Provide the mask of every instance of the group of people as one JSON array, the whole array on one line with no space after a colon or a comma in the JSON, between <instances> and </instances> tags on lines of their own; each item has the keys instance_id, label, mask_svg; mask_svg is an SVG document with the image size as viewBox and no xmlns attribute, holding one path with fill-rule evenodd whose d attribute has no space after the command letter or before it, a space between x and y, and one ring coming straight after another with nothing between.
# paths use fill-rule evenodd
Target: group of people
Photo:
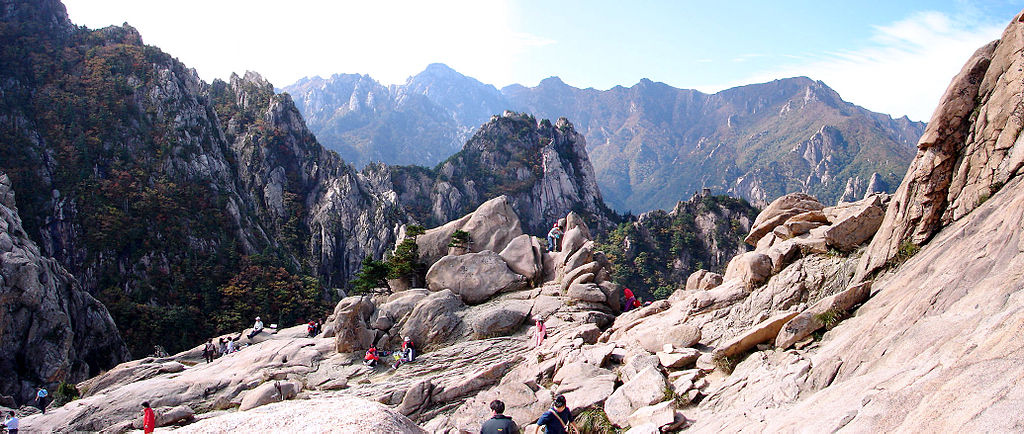
<instances>
[{"instance_id":1,"label":"group of people","mask_svg":"<svg viewBox=\"0 0 1024 434\"><path fill-rule=\"evenodd\" d=\"M554 398L552 407L548 410L536 421L536 425L546 434L563 434L569 432L571 428L575 428L572 414L563 395L559 395ZM519 434L518 426L511 418L503 414L506 405L500 400L493 400L489 406L493 413L491 418L484 423L481 429L481 434Z\"/></svg>"},{"instance_id":2,"label":"group of people","mask_svg":"<svg viewBox=\"0 0 1024 434\"><path fill-rule=\"evenodd\" d=\"M405 336L403 340L400 350L395 352L379 351L374 344L365 352L363 364L367 366L374 367L381 362L381 356L385 357L389 355L393 356L394 360L392 365L393 369L397 369L401 364L414 361L415 357L415 344L409 336Z\"/></svg>"},{"instance_id":3,"label":"group of people","mask_svg":"<svg viewBox=\"0 0 1024 434\"><path fill-rule=\"evenodd\" d=\"M322 328L322 324L318 321L312 318L307 324L307 335L310 339L320 334Z\"/></svg>"}]
</instances>

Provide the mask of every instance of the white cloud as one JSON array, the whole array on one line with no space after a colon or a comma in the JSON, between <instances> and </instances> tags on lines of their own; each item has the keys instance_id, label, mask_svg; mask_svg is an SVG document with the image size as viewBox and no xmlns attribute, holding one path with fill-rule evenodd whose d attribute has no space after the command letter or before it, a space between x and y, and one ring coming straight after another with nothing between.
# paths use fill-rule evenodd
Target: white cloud
<instances>
[{"instance_id":1,"label":"white cloud","mask_svg":"<svg viewBox=\"0 0 1024 434\"><path fill-rule=\"evenodd\" d=\"M385 83L398 83L433 62L443 62L470 76L486 77L493 82L512 81L511 72L520 54L533 47L554 42L512 29L510 5L506 1L482 2L467 0L424 2L390 0L369 2L326 0L305 0L285 3L269 0L182 0L171 3L130 0L65 0L73 22L95 28L127 21L141 32L147 44L155 45L198 70L203 79L225 78L233 72L258 71L277 86L284 86L305 75L328 75L339 72L366 73Z\"/></svg>"},{"instance_id":2,"label":"white cloud","mask_svg":"<svg viewBox=\"0 0 1024 434\"><path fill-rule=\"evenodd\" d=\"M928 121L939 99L951 80L973 52L985 44L999 37L1006 23L974 23L937 12L921 12L889 25L876 26L871 40L862 48L815 54L802 53L785 57L803 59L775 69L758 73L737 82L721 86L708 86L701 90L716 91L733 86L795 76L806 76L822 81L839 92L842 98L875 111L891 114L895 117L906 115L915 120Z\"/></svg>"}]
</instances>

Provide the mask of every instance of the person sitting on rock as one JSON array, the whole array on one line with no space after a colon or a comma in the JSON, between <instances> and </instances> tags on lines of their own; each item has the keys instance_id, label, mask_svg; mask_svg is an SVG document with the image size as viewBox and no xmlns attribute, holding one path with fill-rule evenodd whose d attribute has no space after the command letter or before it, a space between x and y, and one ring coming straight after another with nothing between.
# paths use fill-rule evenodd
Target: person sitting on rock
<instances>
[{"instance_id":1,"label":"person sitting on rock","mask_svg":"<svg viewBox=\"0 0 1024 434\"><path fill-rule=\"evenodd\" d=\"M375 367L380 360L376 346L372 346L366 351L363 362L365 366Z\"/></svg>"},{"instance_id":2,"label":"person sitting on rock","mask_svg":"<svg viewBox=\"0 0 1024 434\"><path fill-rule=\"evenodd\" d=\"M481 430L481 434L518 434L518 427L511 418L503 414L505 407L504 403L500 400L494 400L489 405L493 412L492 417L484 423Z\"/></svg>"},{"instance_id":3,"label":"person sitting on rock","mask_svg":"<svg viewBox=\"0 0 1024 434\"><path fill-rule=\"evenodd\" d=\"M397 369L401 364L413 361L415 356L414 344L410 337L406 336L402 343L400 352L395 354L395 361L393 365L393 369Z\"/></svg>"},{"instance_id":4,"label":"person sitting on rock","mask_svg":"<svg viewBox=\"0 0 1024 434\"><path fill-rule=\"evenodd\" d=\"M225 338L221 337L219 340L218 345L218 349L219 355L223 356L224 355L228 353L227 348L227 341Z\"/></svg>"},{"instance_id":5,"label":"person sitting on rock","mask_svg":"<svg viewBox=\"0 0 1024 434\"><path fill-rule=\"evenodd\" d=\"M415 355L415 344L409 336L405 336L401 348L402 348L403 358L406 361L410 362L414 361Z\"/></svg>"},{"instance_id":6,"label":"person sitting on rock","mask_svg":"<svg viewBox=\"0 0 1024 434\"><path fill-rule=\"evenodd\" d=\"M556 252L561 250L561 241L563 233L557 222L553 226L549 231L547 235L548 251Z\"/></svg>"},{"instance_id":7,"label":"person sitting on rock","mask_svg":"<svg viewBox=\"0 0 1024 434\"><path fill-rule=\"evenodd\" d=\"M263 331L264 326L262 322L260 317L257 316L253 327L253 331L247 336L250 341L258 334Z\"/></svg>"},{"instance_id":8,"label":"person sitting on rock","mask_svg":"<svg viewBox=\"0 0 1024 434\"><path fill-rule=\"evenodd\" d=\"M552 408L547 411L538 419L537 424L540 427L544 427L547 434L564 434L568 432L570 426L575 427L572 418L572 414L566 403L565 395L559 395L555 397Z\"/></svg>"},{"instance_id":9,"label":"person sitting on rock","mask_svg":"<svg viewBox=\"0 0 1024 434\"><path fill-rule=\"evenodd\" d=\"M624 302L622 311L627 312L639 306L639 304L633 292L629 288L625 288L623 292L625 297L625 302Z\"/></svg>"},{"instance_id":10,"label":"person sitting on rock","mask_svg":"<svg viewBox=\"0 0 1024 434\"><path fill-rule=\"evenodd\" d=\"M310 320L308 324L307 325L307 336L311 338L316 336L316 333L317 325L315 320Z\"/></svg>"}]
</instances>

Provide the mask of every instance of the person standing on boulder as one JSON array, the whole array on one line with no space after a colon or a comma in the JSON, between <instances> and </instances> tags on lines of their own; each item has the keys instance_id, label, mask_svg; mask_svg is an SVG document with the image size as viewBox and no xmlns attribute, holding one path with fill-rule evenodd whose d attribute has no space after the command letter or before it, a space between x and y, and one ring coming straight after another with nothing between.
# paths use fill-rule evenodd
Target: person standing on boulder
<instances>
[{"instance_id":1,"label":"person standing on boulder","mask_svg":"<svg viewBox=\"0 0 1024 434\"><path fill-rule=\"evenodd\" d=\"M253 327L253 331L247 336L250 341L263 330L264 326L262 322L260 317L257 316Z\"/></svg>"},{"instance_id":2,"label":"person standing on boulder","mask_svg":"<svg viewBox=\"0 0 1024 434\"><path fill-rule=\"evenodd\" d=\"M48 395L48 391L44 387L40 387L37 392L36 405L40 410L42 414L45 414L46 406L46 399Z\"/></svg>"},{"instance_id":3,"label":"person standing on boulder","mask_svg":"<svg viewBox=\"0 0 1024 434\"><path fill-rule=\"evenodd\" d=\"M481 434L519 434L518 427L511 418L503 414L505 407L504 403L500 400L493 400L489 406L493 412L492 418L486 421L483 425L481 430Z\"/></svg>"},{"instance_id":4,"label":"person standing on boulder","mask_svg":"<svg viewBox=\"0 0 1024 434\"><path fill-rule=\"evenodd\" d=\"M547 235L548 251L557 252L561 250L561 239L563 235L562 231L556 222L553 226L549 231Z\"/></svg>"},{"instance_id":5,"label":"person standing on boulder","mask_svg":"<svg viewBox=\"0 0 1024 434\"><path fill-rule=\"evenodd\" d=\"M143 410L143 429L145 434L153 433L155 429L156 425L156 416L154 410L150 406L149 402L142 402Z\"/></svg>"},{"instance_id":6,"label":"person standing on boulder","mask_svg":"<svg viewBox=\"0 0 1024 434\"><path fill-rule=\"evenodd\" d=\"M535 316L534 318L536 325L536 334L535 338L537 347L541 346L546 336L546 325L539 316Z\"/></svg>"},{"instance_id":7,"label":"person standing on boulder","mask_svg":"<svg viewBox=\"0 0 1024 434\"><path fill-rule=\"evenodd\" d=\"M212 337L205 343L203 350L203 356L207 363L212 362L216 353L216 346L212 342Z\"/></svg>"},{"instance_id":8,"label":"person standing on boulder","mask_svg":"<svg viewBox=\"0 0 1024 434\"><path fill-rule=\"evenodd\" d=\"M554 398L553 406L538 419L537 424L540 427L544 427L547 434L564 434L569 432L570 427L575 428L570 409L567 407L564 395L559 395Z\"/></svg>"}]
</instances>

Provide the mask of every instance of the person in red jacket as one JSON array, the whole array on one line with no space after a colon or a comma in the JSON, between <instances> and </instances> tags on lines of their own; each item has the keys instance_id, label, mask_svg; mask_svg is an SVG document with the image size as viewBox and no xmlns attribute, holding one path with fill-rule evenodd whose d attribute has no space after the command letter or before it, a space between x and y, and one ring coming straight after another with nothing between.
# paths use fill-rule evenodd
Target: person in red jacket
<instances>
[{"instance_id":1,"label":"person in red jacket","mask_svg":"<svg viewBox=\"0 0 1024 434\"><path fill-rule=\"evenodd\" d=\"M156 425L156 418L154 410L150 406L148 402L143 402L142 405L144 407L143 412L144 413L143 420L143 429L145 434L153 433L155 429Z\"/></svg>"},{"instance_id":2,"label":"person in red jacket","mask_svg":"<svg viewBox=\"0 0 1024 434\"><path fill-rule=\"evenodd\" d=\"M633 293L629 288L625 288L624 291L625 300L625 304L622 310L623 312L627 312L639 306L639 304Z\"/></svg>"}]
</instances>

